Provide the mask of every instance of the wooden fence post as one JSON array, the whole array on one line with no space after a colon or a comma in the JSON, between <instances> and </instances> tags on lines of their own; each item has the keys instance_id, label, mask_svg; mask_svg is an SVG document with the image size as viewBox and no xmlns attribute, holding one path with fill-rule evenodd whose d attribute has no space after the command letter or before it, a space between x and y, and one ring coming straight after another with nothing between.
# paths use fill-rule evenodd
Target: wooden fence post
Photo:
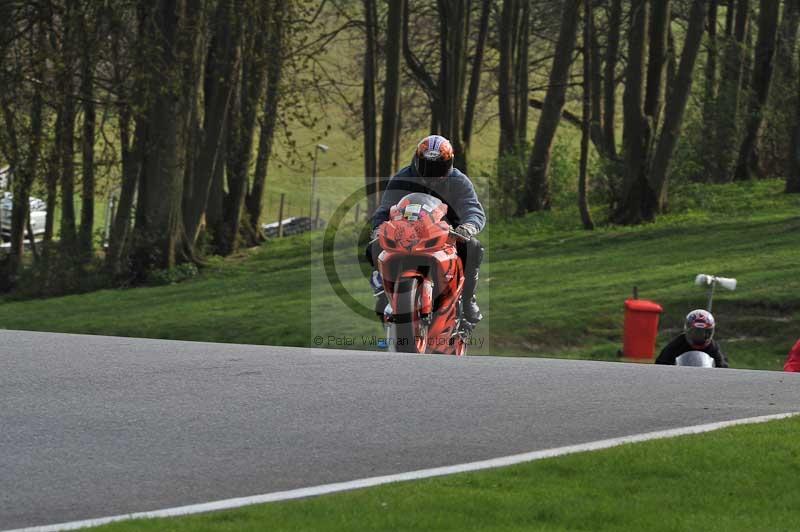
<instances>
[{"instance_id":1,"label":"wooden fence post","mask_svg":"<svg viewBox=\"0 0 800 532\"><path fill-rule=\"evenodd\" d=\"M281 193L280 200L279 210L278 233L278 238L283 238L283 223L284 207L285 193Z\"/></svg>"}]
</instances>

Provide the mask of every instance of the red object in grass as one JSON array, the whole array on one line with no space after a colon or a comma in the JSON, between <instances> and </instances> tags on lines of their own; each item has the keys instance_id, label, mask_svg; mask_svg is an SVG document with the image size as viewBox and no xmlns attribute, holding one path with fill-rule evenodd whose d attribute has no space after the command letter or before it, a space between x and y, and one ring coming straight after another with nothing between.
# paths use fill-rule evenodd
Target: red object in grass
<instances>
[{"instance_id":1,"label":"red object in grass","mask_svg":"<svg viewBox=\"0 0 800 532\"><path fill-rule=\"evenodd\" d=\"M790 351L784 366L784 371L791 372L800 372L800 340L798 340Z\"/></svg>"},{"instance_id":2,"label":"red object in grass","mask_svg":"<svg viewBox=\"0 0 800 532\"><path fill-rule=\"evenodd\" d=\"M652 301L637 299L627 299L625 303L624 332L623 353L625 357L648 359L654 357L656 339L658 331L659 316L663 311L662 306Z\"/></svg>"}]
</instances>

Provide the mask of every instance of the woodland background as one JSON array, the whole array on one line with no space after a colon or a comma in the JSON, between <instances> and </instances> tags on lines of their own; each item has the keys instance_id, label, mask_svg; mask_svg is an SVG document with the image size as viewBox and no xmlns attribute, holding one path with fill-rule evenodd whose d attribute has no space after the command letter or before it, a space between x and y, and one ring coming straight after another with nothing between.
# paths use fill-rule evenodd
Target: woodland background
<instances>
[{"instance_id":1,"label":"woodland background","mask_svg":"<svg viewBox=\"0 0 800 532\"><path fill-rule=\"evenodd\" d=\"M787 193L800 193L800 95L798 31L800 0L486 0L390 1L210 0L0 0L0 167L10 167L13 204L9 248L0 261L0 289L39 297L138 284L177 269L191 275L213 255L227 256L265 241L260 223L276 219L268 207L275 191L287 193L295 206L309 204L309 177L319 141L333 145L321 172L344 179L348 187L374 184L406 164L417 138L435 131L453 140L458 166L474 178L494 220L518 218L577 202L583 227L648 223L670 210L670 186L781 178ZM30 195L46 200L48 222L41 242L26 241ZM107 240L101 218L112 193L116 200ZM342 201L332 186L323 194L327 207ZM371 212L376 198L367 196L363 210Z\"/></svg>"}]
</instances>

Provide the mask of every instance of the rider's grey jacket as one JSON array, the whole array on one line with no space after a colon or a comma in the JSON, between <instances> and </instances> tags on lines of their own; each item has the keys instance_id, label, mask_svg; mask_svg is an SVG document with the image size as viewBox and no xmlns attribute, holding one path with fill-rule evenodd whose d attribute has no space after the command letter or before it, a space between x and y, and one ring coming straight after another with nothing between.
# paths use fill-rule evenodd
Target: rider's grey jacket
<instances>
[{"instance_id":1,"label":"rider's grey jacket","mask_svg":"<svg viewBox=\"0 0 800 532\"><path fill-rule=\"evenodd\" d=\"M433 195L448 205L447 219L451 225L456 226L467 223L471 223L480 231L484 228L486 220L484 209L477 197L474 186L467 176L458 169L453 168L447 179L430 187L423 182L414 169L413 165L409 165L398 172L388 183L382 197L380 206L376 210L372 219L372 228L376 227L389 219L390 208L406 195L413 192L421 192Z\"/></svg>"}]
</instances>

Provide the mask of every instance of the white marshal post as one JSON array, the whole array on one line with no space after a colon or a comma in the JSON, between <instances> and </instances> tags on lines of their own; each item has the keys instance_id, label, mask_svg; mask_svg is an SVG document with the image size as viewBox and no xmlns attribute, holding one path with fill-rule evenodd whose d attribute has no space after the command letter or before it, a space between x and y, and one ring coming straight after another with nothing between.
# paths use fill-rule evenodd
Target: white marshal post
<instances>
[{"instance_id":1,"label":"white marshal post","mask_svg":"<svg viewBox=\"0 0 800 532\"><path fill-rule=\"evenodd\" d=\"M707 310L711 313L715 286L718 285L730 291L736 290L737 285L737 280L734 278L727 278L704 274L698 274L695 279L695 284L699 286L706 286L708 289L708 297Z\"/></svg>"}]
</instances>

